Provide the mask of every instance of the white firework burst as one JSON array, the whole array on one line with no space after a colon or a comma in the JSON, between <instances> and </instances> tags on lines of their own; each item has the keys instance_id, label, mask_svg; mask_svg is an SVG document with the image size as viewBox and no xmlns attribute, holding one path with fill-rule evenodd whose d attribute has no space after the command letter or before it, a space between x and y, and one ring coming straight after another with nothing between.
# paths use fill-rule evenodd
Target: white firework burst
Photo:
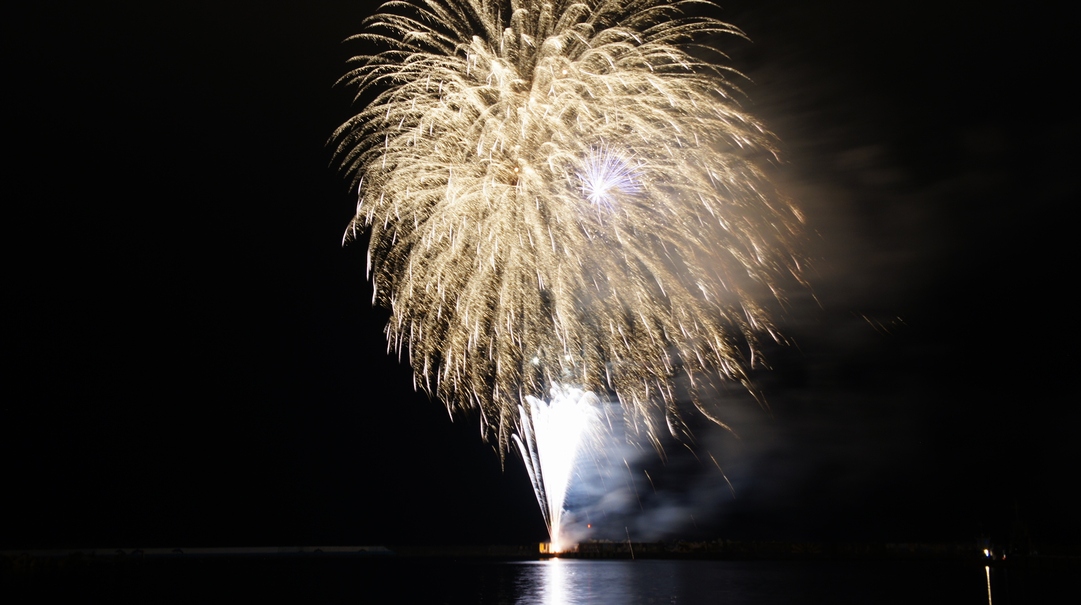
<instances>
[{"instance_id":1,"label":"white firework burst","mask_svg":"<svg viewBox=\"0 0 1081 605\"><path fill-rule=\"evenodd\" d=\"M605 146L599 149L591 149L590 155L585 159L583 172L579 174L583 196L596 206L610 209L620 197L633 195L640 191L639 178L630 162L619 154Z\"/></svg>"}]
</instances>

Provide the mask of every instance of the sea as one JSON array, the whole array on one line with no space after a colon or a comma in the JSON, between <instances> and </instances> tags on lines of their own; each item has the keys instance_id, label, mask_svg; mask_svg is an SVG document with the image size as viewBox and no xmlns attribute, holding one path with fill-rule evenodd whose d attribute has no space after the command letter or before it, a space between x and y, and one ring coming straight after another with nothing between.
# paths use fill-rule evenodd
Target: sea
<instances>
[{"instance_id":1,"label":"sea","mask_svg":"<svg viewBox=\"0 0 1081 605\"><path fill-rule=\"evenodd\" d=\"M7 602L46 602L58 598L93 602L109 600L145 603L242 603L295 601L306 605L384 603L425 604L540 604L550 605L701 604L751 605L847 603L925 605L938 602L961 605L1081 602L1075 581L1079 579L1076 567L1024 568L986 567L969 563L921 561L777 561L536 559L518 561L450 558L226 556L186 557L107 557L94 560L16 561L3 571L1 593L18 598Z\"/></svg>"}]
</instances>

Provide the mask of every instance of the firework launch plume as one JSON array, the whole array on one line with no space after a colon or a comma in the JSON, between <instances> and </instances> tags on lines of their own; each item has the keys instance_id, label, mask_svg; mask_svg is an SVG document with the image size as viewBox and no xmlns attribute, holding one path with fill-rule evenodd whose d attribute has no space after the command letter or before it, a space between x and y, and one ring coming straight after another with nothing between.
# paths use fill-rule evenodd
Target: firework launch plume
<instances>
[{"instance_id":1,"label":"firework launch plume","mask_svg":"<svg viewBox=\"0 0 1081 605\"><path fill-rule=\"evenodd\" d=\"M567 388L557 385L552 388L550 401L546 401L530 396L525 396L525 404L520 407L521 432L512 436L522 458L542 511L555 552L563 548L562 519L564 503L579 452L585 442L593 440L591 433L598 428L599 399L595 394L571 387Z\"/></svg>"},{"instance_id":2,"label":"firework launch plume","mask_svg":"<svg viewBox=\"0 0 1081 605\"><path fill-rule=\"evenodd\" d=\"M686 429L676 405L675 377L683 372L694 380L716 375L744 383L760 334L777 338L762 296L780 298L780 284L800 276L795 246L802 217L764 174L774 155L774 137L738 104L734 72L717 64L723 57L712 45L741 31L708 15L716 9L710 2L646 0L400 0L385 3L356 37L366 50L343 79L364 107L333 134L337 155L358 193L357 214L345 237L370 233L368 270L375 287L375 302L391 309L387 344L411 363L418 386L442 399L450 410L479 410L483 434L507 452L515 435L524 434L522 411L538 404L526 400L564 385L617 396L632 432L655 443L665 430L684 438ZM715 413L699 404L701 411L720 423Z\"/></svg>"}]
</instances>

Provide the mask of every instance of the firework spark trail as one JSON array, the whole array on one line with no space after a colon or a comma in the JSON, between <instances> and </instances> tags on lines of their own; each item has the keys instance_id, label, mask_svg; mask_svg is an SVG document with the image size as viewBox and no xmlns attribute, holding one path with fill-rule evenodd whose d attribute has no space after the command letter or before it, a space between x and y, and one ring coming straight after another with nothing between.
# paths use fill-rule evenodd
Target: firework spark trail
<instances>
[{"instance_id":1,"label":"firework spark trail","mask_svg":"<svg viewBox=\"0 0 1081 605\"><path fill-rule=\"evenodd\" d=\"M523 433L524 399L565 383L598 393L615 392L631 431L657 445L664 430L683 438L688 432L676 406L675 375L720 376L749 385L744 350L754 354L760 333L777 338L761 295L781 297L780 284L800 275L795 248L802 217L766 178L764 167L774 155L773 137L733 99L732 72L690 53L721 55L708 44L722 35L742 35L737 28L702 14L715 7L695 0L552 0L408 0L385 3L355 38L380 50L353 58L356 65L342 80L366 106L333 134L338 156L358 191L358 210L346 238L370 231L368 270L375 287L375 302L391 309L387 346L407 355L420 387L442 399L451 411L479 409L483 434L506 452L513 436ZM699 403L699 409L716 422L719 418Z\"/></svg>"}]
</instances>

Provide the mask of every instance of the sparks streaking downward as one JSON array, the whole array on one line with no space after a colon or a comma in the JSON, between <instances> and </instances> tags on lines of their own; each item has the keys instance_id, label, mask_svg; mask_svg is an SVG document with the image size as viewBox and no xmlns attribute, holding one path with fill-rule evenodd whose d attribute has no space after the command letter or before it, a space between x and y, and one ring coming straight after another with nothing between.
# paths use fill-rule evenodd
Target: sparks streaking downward
<instances>
[{"instance_id":1,"label":"sparks streaking downward","mask_svg":"<svg viewBox=\"0 0 1081 605\"><path fill-rule=\"evenodd\" d=\"M778 284L800 275L793 244L800 231L801 216L768 181L762 169L773 155L773 137L735 101L727 70L710 62L721 54L710 46L721 35L743 35L736 28L703 14L715 9L709 2L646 0L577 1L413 0L385 3L355 38L371 49L342 80L366 106L334 133L338 156L358 191L357 213L346 238L370 231L368 271L375 285L375 302L390 308L388 346L408 356L418 386L439 396L451 410L478 409L484 436L495 440L501 453L526 429L530 398L564 385L617 396L632 432L657 444L662 430L684 438L687 430L675 403L674 377L718 375L748 385L746 352L754 353L760 333L776 337L762 298L781 295ZM704 404L700 411L721 422Z\"/></svg>"}]
</instances>

